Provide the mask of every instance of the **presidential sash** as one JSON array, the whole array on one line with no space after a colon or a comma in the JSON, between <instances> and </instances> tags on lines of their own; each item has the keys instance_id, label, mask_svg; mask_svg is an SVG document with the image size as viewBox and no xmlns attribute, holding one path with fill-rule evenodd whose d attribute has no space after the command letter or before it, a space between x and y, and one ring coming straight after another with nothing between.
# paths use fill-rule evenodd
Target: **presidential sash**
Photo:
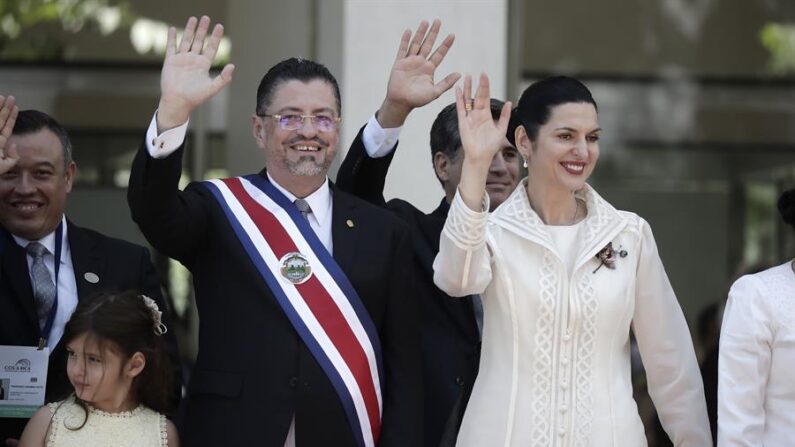
<instances>
[{"instance_id":1,"label":"presidential sash","mask_svg":"<svg viewBox=\"0 0 795 447\"><path fill-rule=\"evenodd\" d=\"M297 332L329 378L341 400L355 438L359 447L374 447L379 439L383 404L381 390L383 372L380 341L373 321L347 277L292 202L259 174L250 176L211 180L205 183L218 201L243 247Z\"/></svg>"}]
</instances>

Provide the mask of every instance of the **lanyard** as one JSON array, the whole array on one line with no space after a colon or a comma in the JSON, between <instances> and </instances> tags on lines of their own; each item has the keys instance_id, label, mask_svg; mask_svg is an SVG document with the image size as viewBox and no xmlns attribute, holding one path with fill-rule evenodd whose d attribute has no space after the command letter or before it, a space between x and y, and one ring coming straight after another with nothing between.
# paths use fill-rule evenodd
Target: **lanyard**
<instances>
[{"instance_id":1,"label":"lanyard","mask_svg":"<svg viewBox=\"0 0 795 447\"><path fill-rule=\"evenodd\" d=\"M39 341L39 349L43 349L47 344L51 332L58 306L58 278L60 266L63 234L63 220L57 228L55 234L54 268L54 275L55 295L53 304L51 308L44 328L42 328L41 337Z\"/></svg>"}]
</instances>

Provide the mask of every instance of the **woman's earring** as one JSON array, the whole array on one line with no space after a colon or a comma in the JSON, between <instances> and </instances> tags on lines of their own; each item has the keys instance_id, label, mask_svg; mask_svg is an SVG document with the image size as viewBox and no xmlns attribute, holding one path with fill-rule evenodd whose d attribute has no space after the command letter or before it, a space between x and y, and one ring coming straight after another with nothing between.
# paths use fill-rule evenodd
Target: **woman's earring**
<instances>
[{"instance_id":1,"label":"woman's earring","mask_svg":"<svg viewBox=\"0 0 795 447\"><path fill-rule=\"evenodd\" d=\"M523 167L526 168L528 167L526 159L523 159Z\"/></svg>"}]
</instances>

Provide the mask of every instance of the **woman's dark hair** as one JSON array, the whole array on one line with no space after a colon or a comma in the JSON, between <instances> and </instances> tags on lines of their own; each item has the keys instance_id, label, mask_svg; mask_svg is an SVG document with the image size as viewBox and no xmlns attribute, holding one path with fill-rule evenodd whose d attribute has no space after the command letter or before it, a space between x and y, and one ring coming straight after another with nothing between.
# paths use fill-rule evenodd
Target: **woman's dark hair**
<instances>
[{"instance_id":1,"label":"woman's dark hair","mask_svg":"<svg viewBox=\"0 0 795 447\"><path fill-rule=\"evenodd\" d=\"M556 76L543 79L532 84L525 89L512 113L507 135L508 140L516 147L515 131L521 124L524 128L532 142L538 137L539 128L549 120L552 110L556 106L568 103L591 103L596 110L597 106L588 88L578 80L564 76Z\"/></svg>"},{"instance_id":2,"label":"woman's dark hair","mask_svg":"<svg viewBox=\"0 0 795 447\"><path fill-rule=\"evenodd\" d=\"M795 189L791 189L782 193L778 201L778 209L784 221L794 229L795 229Z\"/></svg>"},{"instance_id":3,"label":"woman's dark hair","mask_svg":"<svg viewBox=\"0 0 795 447\"><path fill-rule=\"evenodd\" d=\"M80 300L73 314L65 326L62 340L65 345L84 334L95 338L101 349L112 349L126 361L137 352L141 352L146 360L144 370L134 378L130 391L139 403L161 413L168 413L168 398L171 394L172 380L171 366L162 336L155 333L155 322L153 312L145 303L143 297L135 292L128 291L120 293L104 293ZM85 403L76 397L76 401L86 410Z\"/></svg>"}]
</instances>

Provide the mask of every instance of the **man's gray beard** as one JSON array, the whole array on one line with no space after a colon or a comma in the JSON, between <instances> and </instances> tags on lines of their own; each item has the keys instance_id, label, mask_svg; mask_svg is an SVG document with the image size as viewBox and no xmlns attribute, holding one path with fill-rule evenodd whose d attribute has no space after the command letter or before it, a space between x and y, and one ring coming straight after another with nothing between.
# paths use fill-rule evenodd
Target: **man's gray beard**
<instances>
[{"instance_id":1,"label":"man's gray beard","mask_svg":"<svg viewBox=\"0 0 795 447\"><path fill-rule=\"evenodd\" d=\"M330 160L325 160L321 163L316 163L314 157L300 157L298 161L294 162L285 159L285 165L291 174L299 176L315 176L326 173L331 163Z\"/></svg>"}]
</instances>

